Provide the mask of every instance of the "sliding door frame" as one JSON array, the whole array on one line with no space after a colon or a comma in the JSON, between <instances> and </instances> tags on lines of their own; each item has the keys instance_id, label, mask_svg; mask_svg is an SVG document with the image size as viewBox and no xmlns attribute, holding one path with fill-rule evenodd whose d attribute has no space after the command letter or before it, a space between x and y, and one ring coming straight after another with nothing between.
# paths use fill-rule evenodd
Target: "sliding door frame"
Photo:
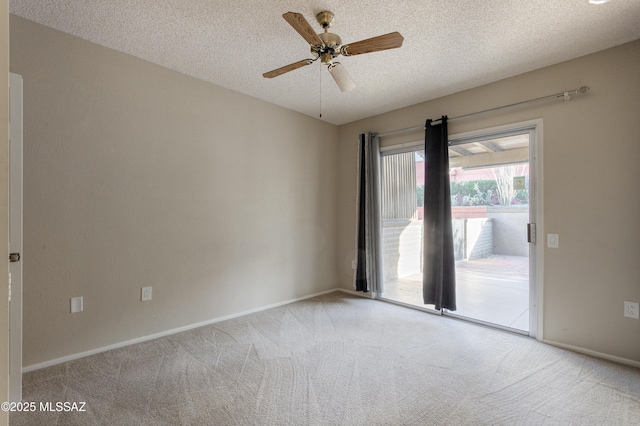
<instances>
[{"instance_id":1,"label":"sliding door frame","mask_svg":"<svg viewBox=\"0 0 640 426\"><path fill-rule=\"evenodd\" d=\"M529 257L529 330L528 335L542 341L543 337L543 282L544 272L543 256L544 252L543 195L543 155L543 119L536 119L494 127L485 128L449 136L449 145L453 145L491 138L518 134L529 133L529 173L530 179L529 222L535 224L537 237L536 241L530 244ZM423 146L425 141L416 141L393 146L381 147L379 155L384 156L407 152L419 151ZM387 301L434 314L443 315L442 311L429 308L416 306L383 298L380 293L374 296ZM517 330L486 323L491 326L517 332ZM448 316L456 316L449 312ZM473 321L483 324L483 321Z\"/></svg>"}]
</instances>

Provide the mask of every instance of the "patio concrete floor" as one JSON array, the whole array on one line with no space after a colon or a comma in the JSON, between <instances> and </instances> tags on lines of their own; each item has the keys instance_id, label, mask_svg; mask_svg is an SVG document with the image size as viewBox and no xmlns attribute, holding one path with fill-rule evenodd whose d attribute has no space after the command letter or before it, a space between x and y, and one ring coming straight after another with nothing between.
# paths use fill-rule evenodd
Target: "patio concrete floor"
<instances>
[{"instance_id":1,"label":"patio concrete floor","mask_svg":"<svg viewBox=\"0 0 640 426\"><path fill-rule=\"evenodd\" d=\"M493 255L486 258L468 261L461 261L456 263L456 287L457 309L454 314L524 331L529 331L529 261L528 257ZM433 305L424 305L422 301L422 274L415 274L384 283L384 289L383 298L421 307L433 307Z\"/></svg>"}]
</instances>

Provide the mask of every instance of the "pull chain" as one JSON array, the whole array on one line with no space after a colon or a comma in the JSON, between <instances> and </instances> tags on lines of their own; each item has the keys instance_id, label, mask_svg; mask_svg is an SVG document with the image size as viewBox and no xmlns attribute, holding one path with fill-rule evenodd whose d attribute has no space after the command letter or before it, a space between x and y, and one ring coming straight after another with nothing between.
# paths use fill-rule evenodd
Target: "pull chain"
<instances>
[{"instance_id":1,"label":"pull chain","mask_svg":"<svg viewBox=\"0 0 640 426\"><path fill-rule=\"evenodd\" d=\"M318 69L320 70L319 79L319 86L320 90L319 95L319 117L322 118L322 66L319 66Z\"/></svg>"}]
</instances>

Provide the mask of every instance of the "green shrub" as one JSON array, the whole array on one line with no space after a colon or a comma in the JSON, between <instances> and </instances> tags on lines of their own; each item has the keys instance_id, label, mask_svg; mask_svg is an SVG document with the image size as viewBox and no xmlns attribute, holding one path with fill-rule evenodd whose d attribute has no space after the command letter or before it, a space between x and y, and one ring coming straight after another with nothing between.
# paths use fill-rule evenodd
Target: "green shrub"
<instances>
[{"instance_id":1,"label":"green shrub","mask_svg":"<svg viewBox=\"0 0 640 426\"><path fill-rule=\"evenodd\" d=\"M453 206L472 206L485 205L489 206L497 203L497 186L495 180L472 180L474 181L451 182L451 197Z\"/></svg>"}]
</instances>

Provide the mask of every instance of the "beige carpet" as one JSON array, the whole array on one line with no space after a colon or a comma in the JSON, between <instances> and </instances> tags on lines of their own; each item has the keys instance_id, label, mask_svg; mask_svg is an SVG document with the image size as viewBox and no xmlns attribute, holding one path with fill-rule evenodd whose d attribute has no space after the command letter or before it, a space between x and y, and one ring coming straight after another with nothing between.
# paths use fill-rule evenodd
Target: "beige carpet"
<instances>
[{"instance_id":1,"label":"beige carpet","mask_svg":"<svg viewBox=\"0 0 640 426\"><path fill-rule=\"evenodd\" d=\"M640 425L640 370L606 362L539 343L533 339L337 292L167 337L108 352L25 374L24 381L24 401L86 401L87 412L74 413L56 412L11 413L11 425L438 425Z\"/></svg>"}]
</instances>

